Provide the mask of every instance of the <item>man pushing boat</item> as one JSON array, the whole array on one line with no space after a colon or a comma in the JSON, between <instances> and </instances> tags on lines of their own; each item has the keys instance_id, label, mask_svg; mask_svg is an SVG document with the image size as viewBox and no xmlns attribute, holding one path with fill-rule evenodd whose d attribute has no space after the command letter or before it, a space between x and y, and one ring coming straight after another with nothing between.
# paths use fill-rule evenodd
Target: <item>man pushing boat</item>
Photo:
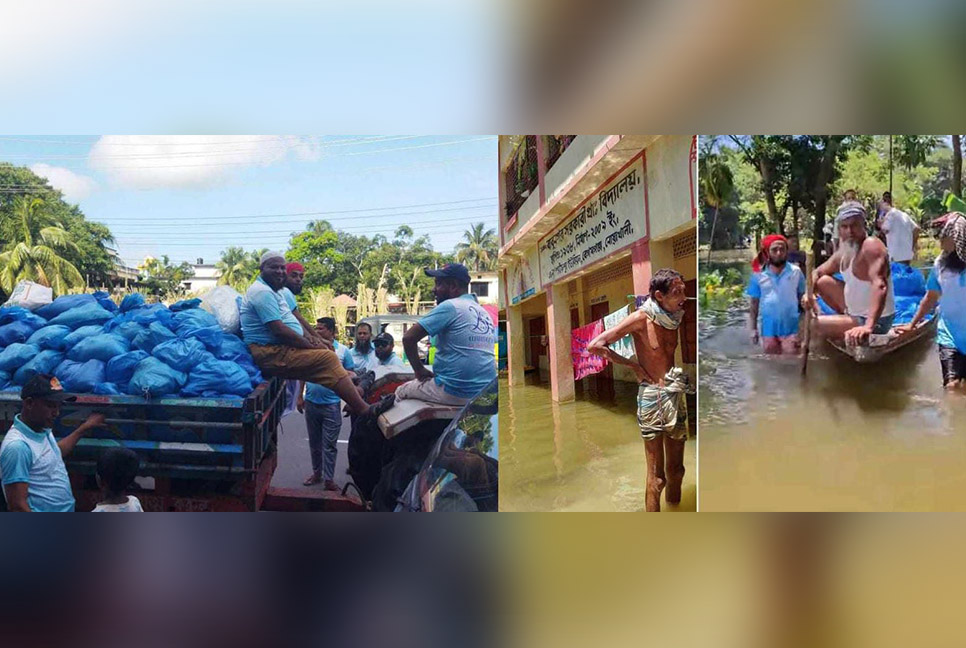
<instances>
[{"instance_id":1,"label":"man pushing boat","mask_svg":"<svg viewBox=\"0 0 966 648\"><path fill-rule=\"evenodd\" d=\"M858 201L847 201L839 207L835 220L841 241L839 248L827 261L814 270L809 280L813 282L814 292L837 313L832 315L817 315L812 322L812 334L820 338L844 339L847 345L858 345L868 340L870 334L885 334L892 328L895 312L895 301L888 250L879 239L866 235L866 209ZM841 272L844 282L836 281L834 274ZM818 314L814 297L809 305Z\"/></svg>"}]
</instances>

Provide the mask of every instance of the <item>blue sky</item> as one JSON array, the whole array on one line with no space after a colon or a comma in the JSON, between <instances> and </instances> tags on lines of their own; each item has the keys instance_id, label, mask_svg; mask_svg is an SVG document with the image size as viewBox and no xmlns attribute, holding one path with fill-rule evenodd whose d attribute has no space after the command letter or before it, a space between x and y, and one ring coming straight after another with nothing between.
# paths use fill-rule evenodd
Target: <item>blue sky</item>
<instances>
[{"instance_id":1,"label":"blue sky","mask_svg":"<svg viewBox=\"0 0 966 648\"><path fill-rule=\"evenodd\" d=\"M284 249L290 233L302 230L308 221L321 218L353 234L392 234L400 224L409 224L417 235L429 234L435 250L450 252L471 223L482 222L497 227L497 137L475 135L435 136L391 135L284 136L249 135L223 136L40 136L0 135L0 160L32 168L79 205L88 219L107 224L115 235L121 258L134 265L147 256L168 255L175 261L202 259L213 263L227 246Z\"/></svg>"}]
</instances>

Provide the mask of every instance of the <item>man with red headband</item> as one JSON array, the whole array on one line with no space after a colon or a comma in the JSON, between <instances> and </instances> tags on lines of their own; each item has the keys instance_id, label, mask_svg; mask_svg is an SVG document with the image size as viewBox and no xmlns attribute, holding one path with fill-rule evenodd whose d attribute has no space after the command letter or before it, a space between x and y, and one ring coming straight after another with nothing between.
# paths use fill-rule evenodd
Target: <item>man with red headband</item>
<instances>
[{"instance_id":1,"label":"man with red headband","mask_svg":"<svg viewBox=\"0 0 966 648\"><path fill-rule=\"evenodd\" d=\"M286 264L286 275L285 286L279 291L285 300L293 314L301 325L306 338L317 343L325 343L316 331L315 327L309 324L302 315L298 308L296 296L301 293L305 270L303 265L296 262ZM283 417L295 411L298 394L299 380L286 380L286 407L283 413Z\"/></svg>"},{"instance_id":2,"label":"man with red headband","mask_svg":"<svg viewBox=\"0 0 966 648\"><path fill-rule=\"evenodd\" d=\"M761 342L765 353L774 354L788 353L793 354L799 351L799 308L806 291L805 275L798 266L787 261L788 243L783 235L774 234L764 237L758 256L752 262L753 273L745 293L750 299L750 318L749 323L753 343Z\"/></svg>"}]
</instances>

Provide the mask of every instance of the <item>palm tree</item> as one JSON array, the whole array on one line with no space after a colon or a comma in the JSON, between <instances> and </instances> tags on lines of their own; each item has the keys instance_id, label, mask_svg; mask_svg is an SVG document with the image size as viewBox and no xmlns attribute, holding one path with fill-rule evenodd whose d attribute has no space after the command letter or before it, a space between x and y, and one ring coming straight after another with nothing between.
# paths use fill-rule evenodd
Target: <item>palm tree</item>
<instances>
[{"instance_id":1,"label":"palm tree","mask_svg":"<svg viewBox=\"0 0 966 648\"><path fill-rule=\"evenodd\" d=\"M77 252L78 248L62 225L45 213L43 200L26 196L19 196L13 201L10 228L11 239L6 246L6 250L0 253L0 289L9 294L19 280L30 280L51 287L55 294L63 294L70 289L86 286L84 279L76 267L59 254L68 251Z\"/></svg>"},{"instance_id":2,"label":"palm tree","mask_svg":"<svg viewBox=\"0 0 966 648\"><path fill-rule=\"evenodd\" d=\"M497 259L498 247L495 228L485 229L485 223L477 223L463 233L464 241L457 244L456 249L456 258L458 262L468 264L474 271L489 270Z\"/></svg>"},{"instance_id":3,"label":"palm tree","mask_svg":"<svg viewBox=\"0 0 966 648\"><path fill-rule=\"evenodd\" d=\"M734 181L732 171L722 159L720 155L712 152L710 145L701 157L700 185L705 203L714 208L708 253L708 260L710 263L713 246L716 223L720 208L728 203L734 191Z\"/></svg>"},{"instance_id":4,"label":"palm tree","mask_svg":"<svg viewBox=\"0 0 966 648\"><path fill-rule=\"evenodd\" d=\"M218 284L236 287L248 281L249 277L248 272L250 268L250 256L241 247L231 246L222 252L221 259L215 264L220 273Z\"/></svg>"}]
</instances>

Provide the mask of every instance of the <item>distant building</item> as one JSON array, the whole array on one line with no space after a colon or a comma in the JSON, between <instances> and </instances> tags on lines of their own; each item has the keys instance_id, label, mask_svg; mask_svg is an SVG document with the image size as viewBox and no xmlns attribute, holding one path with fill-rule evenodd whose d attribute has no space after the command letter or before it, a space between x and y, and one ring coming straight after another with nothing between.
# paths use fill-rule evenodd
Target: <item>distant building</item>
<instances>
[{"instance_id":1,"label":"distant building","mask_svg":"<svg viewBox=\"0 0 966 648\"><path fill-rule=\"evenodd\" d=\"M498 304L499 294L499 273L495 271L488 271L478 272L470 271L471 280L470 287L470 292L477 296L479 303L484 304Z\"/></svg>"},{"instance_id":2,"label":"distant building","mask_svg":"<svg viewBox=\"0 0 966 648\"><path fill-rule=\"evenodd\" d=\"M194 293L198 294L203 293L217 286L221 274L214 264L205 264L203 258L198 258L196 263L192 264L193 276L189 279L182 282L185 291L189 293Z\"/></svg>"}]
</instances>

